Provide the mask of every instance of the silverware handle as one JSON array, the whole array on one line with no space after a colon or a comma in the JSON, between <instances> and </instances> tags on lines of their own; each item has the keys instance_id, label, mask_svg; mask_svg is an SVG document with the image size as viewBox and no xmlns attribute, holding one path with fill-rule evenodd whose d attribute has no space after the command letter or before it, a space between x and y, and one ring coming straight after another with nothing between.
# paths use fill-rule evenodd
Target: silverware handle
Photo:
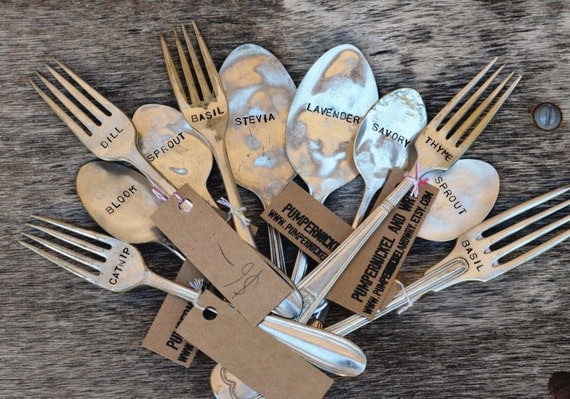
<instances>
[{"instance_id":1,"label":"silverware handle","mask_svg":"<svg viewBox=\"0 0 570 399\"><path fill-rule=\"evenodd\" d=\"M148 270L145 279L144 284L155 288L167 293L178 297L190 302L194 304L198 299L201 292L184 286L172 281L162 277L159 275Z\"/></svg>"},{"instance_id":2,"label":"silverware handle","mask_svg":"<svg viewBox=\"0 0 570 399\"><path fill-rule=\"evenodd\" d=\"M365 370L366 364L366 356L358 346L351 341L335 334L293 321L273 316L267 316L258 326L284 344L295 350L302 357L309 362L322 369L340 376L357 376Z\"/></svg>"},{"instance_id":3,"label":"silverware handle","mask_svg":"<svg viewBox=\"0 0 570 399\"><path fill-rule=\"evenodd\" d=\"M440 287L455 279L465 273L469 267L468 263L464 259L455 257L445 259L430 269L430 273L426 274L405 288L405 293L402 289L387 306L387 307L377 312L374 318L376 320L385 315L403 307L410 303L415 301L422 297L423 295ZM325 329L325 330L341 336L345 336L370 323L373 320L357 315L353 315Z\"/></svg>"},{"instance_id":4,"label":"silverware handle","mask_svg":"<svg viewBox=\"0 0 570 399\"><path fill-rule=\"evenodd\" d=\"M213 143L209 143L215 160L221 174L225 190L228 197L228 200L234 209L238 209L243 207L240 195L230 166L229 161L225 147L222 141ZM254 248L256 248L255 241L248 224L245 221L238 217L234 216L232 219L237 233L244 241Z\"/></svg>"},{"instance_id":5,"label":"silverware handle","mask_svg":"<svg viewBox=\"0 0 570 399\"><path fill-rule=\"evenodd\" d=\"M385 219L400 200L403 198L413 185L409 179L405 179L397 186L375 210L340 244L338 248L334 251L316 268L297 285L304 299L303 310L297 321L306 323L319 305L326 297L332 287L336 282L365 243Z\"/></svg>"},{"instance_id":6,"label":"silverware handle","mask_svg":"<svg viewBox=\"0 0 570 399\"><path fill-rule=\"evenodd\" d=\"M270 250L270 254L272 262L277 266L284 272L286 272L286 264L284 255L284 251L280 234L275 228L270 225L267 225L268 229L268 235Z\"/></svg>"},{"instance_id":7,"label":"silverware handle","mask_svg":"<svg viewBox=\"0 0 570 399\"><path fill-rule=\"evenodd\" d=\"M168 197L172 196L177 190L169 181L148 162L136 148L133 148L125 158L124 160L129 163L144 175L150 182L164 193Z\"/></svg>"}]
</instances>

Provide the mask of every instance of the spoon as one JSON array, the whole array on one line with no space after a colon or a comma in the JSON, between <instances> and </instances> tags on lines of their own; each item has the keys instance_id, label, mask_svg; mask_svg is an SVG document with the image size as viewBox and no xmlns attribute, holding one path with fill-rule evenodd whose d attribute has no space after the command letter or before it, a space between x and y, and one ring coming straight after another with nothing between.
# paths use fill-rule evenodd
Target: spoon
<instances>
[{"instance_id":1,"label":"spoon","mask_svg":"<svg viewBox=\"0 0 570 399\"><path fill-rule=\"evenodd\" d=\"M461 159L443 174L430 172L426 175L432 185L438 186L440 190L419 232L425 230L422 238L432 241L441 241L455 239L475 225L484 219L495 203L498 193L498 175L493 166L483 161L467 159ZM216 364L211 373L210 381L215 397L219 399L262 399L263 397L221 366ZM449 188L458 199L454 202L449 200L451 194L443 194ZM466 211L457 208L456 201L458 201L465 206ZM461 184L461 182L473 182L473 184Z\"/></svg>"},{"instance_id":2,"label":"spoon","mask_svg":"<svg viewBox=\"0 0 570 399\"><path fill-rule=\"evenodd\" d=\"M415 148L413 141L427 123L427 116L425 106L420 95L416 90L409 88L403 88L391 92L380 99L367 113L356 135L354 147L354 160L357 168L364 180L365 186L363 197L351 227L357 227L366 213L374 196L384 184L389 173L394 168L401 168L408 171L408 160L415 158Z\"/></svg>"},{"instance_id":3,"label":"spoon","mask_svg":"<svg viewBox=\"0 0 570 399\"><path fill-rule=\"evenodd\" d=\"M295 91L295 85L283 65L272 53L255 44L244 44L233 50L225 60L219 72L229 104L229 120L224 139L228 157L236 183L256 194L265 208L294 176L295 172L289 162L285 149L285 133L287 116ZM269 243L272 261L285 271L285 262L280 234L272 227L268 225Z\"/></svg>"},{"instance_id":4,"label":"spoon","mask_svg":"<svg viewBox=\"0 0 570 399\"><path fill-rule=\"evenodd\" d=\"M178 189L187 183L203 198L213 207L218 207L208 192L206 182L211 171L213 163L213 158L210 150L202 141L193 135L193 129L187 122L182 113L172 107L156 104L147 104L138 108L133 116L132 121L136 128L138 136L137 144L141 152L152 165L156 169Z\"/></svg>"},{"instance_id":5,"label":"spoon","mask_svg":"<svg viewBox=\"0 0 570 399\"><path fill-rule=\"evenodd\" d=\"M197 142L188 140L191 136L185 132L193 132L192 128L182 121L183 115L175 109L161 105L146 105L139 108L135 113L132 119L137 129L141 150L147 157L155 155L158 147L158 155L152 165L177 187L187 183L200 194L207 198L211 206L218 207L208 193L205 182L210 172L212 164L212 154L208 147L200 142L199 148ZM292 289L292 293L275 308L274 312L284 317L295 317L302 305L302 298L299 292L284 272L268 260L267 265L279 275ZM163 147L167 151L162 151Z\"/></svg>"},{"instance_id":6,"label":"spoon","mask_svg":"<svg viewBox=\"0 0 570 399\"><path fill-rule=\"evenodd\" d=\"M287 122L286 147L288 157L294 169L307 185L311 195L323 204L329 194L354 179L358 173L353 160L353 143L355 134L364 115L379 98L375 79L369 64L363 54L355 47L347 43L330 49L318 59L306 74L298 88L292 103ZM299 282L307 270L307 257L299 251L292 275L292 281Z\"/></svg>"},{"instance_id":7,"label":"spoon","mask_svg":"<svg viewBox=\"0 0 570 399\"><path fill-rule=\"evenodd\" d=\"M135 244L155 242L161 244L181 259L186 259L160 232L150 217L162 203L153 193L147 179L140 173L128 167L116 163L104 161L94 161L81 166L76 178L76 187L77 193L84 207L91 217L109 234L123 241Z\"/></svg>"},{"instance_id":8,"label":"spoon","mask_svg":"<svg viewBox=\"0 0 570 399\"><path fill-rule=\"evenodd\" d=\"M498 174L493 166L483 161L471 159L460 159L451 168L444 172L436 171L427 173L428 183L440 189L417 235L424 239L432 241L445 241L456 239L459 235L475 226L483 221L493 207L498 196L500 183Z\"/></svg>"}]
</instances>

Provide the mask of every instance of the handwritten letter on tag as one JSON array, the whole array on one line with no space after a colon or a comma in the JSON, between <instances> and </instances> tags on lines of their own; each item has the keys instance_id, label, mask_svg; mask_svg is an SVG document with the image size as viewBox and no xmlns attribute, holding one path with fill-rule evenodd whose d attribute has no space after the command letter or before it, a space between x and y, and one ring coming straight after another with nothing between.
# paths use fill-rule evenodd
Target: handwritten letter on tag
<instances>
[{"instance_id":1,"label":"handwritten letter on tag","mask_svg":"<svg viewBox=\"0 0 570 399\"><path fill-rule=\"evenodd\" d=\"M268 265L262 255L243 241L223 219L193 190L186 184L177 192L181 197L189 200L193 205L189 211L180 210L177 198L172 197L153 214L152 219L161 230L205 277L252 324L256 325L292 292L292 288Z\"/></svg>"}]
</instances>

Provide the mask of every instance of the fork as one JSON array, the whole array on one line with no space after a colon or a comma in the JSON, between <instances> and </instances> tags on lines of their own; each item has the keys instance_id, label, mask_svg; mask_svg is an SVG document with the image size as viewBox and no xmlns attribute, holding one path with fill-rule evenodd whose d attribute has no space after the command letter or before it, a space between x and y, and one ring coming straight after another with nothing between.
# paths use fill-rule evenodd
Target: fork
<instances>
[{"instance_id":1,"label":"fork","mask_svg":"<svg viewBox=\"0 0 570 399\"><path fill-rule=\"evenodd\" d=\"M167 45L165 37L161 35L160 40L168 74L174 94L180 109L189 124L199 133L199 137L211 150L222 177L227 196L232 210L236 210L233 220L236 232L247 242L255 248L255 242L247 221L243 214L242 201L231 170L224 142L224 138L229 116L228 102L219 75L207 46L196 24L192 22L193 27L207 75L205 75L189 35L183 25L182 31L190 59L189 64L182 42L179 37L177 29L173 30L174 39L187 88L187 95Z\"/></svg>"},{"instance_id":2,"label":"fork","mask_svg":"<svg viewBox=\"0 0 570 399\"><path fill-rule=\"evenodd\" d=\"M456 284L468 281L487 282L538 256L567 239L570 234L570 228L523 252L517 253L510 259L503 260L503 258L528 245L535 244L535 241L549 233L566 225L570 220L570 215L564 213L556 220L535 229L522 237L506 242L510 236L541 221L548 216L560 214L569 206L570 200L565 200L537 213L533 214L498 231L490 231L524 213L536 210L541 204L559 199L570 189L570 185L566 185L520 204L486 220L463 234L457 239L455 247L447 257L427 270L423 276L398 293L386 308L377 312L375 320L397 309L405 308L425 294L432 291L437 292ZM369 323L371 320L357 315L353 315L331 326L325 330L344 336Z\"/></svg>"},{"instance_id":3,"label":"fork","mask_svg":"<svg viewBox=\"0 0 570 399\"><path fill-rule=\"evenodd\" d=\"M49 65L45 65L51 74L69 93L68 97L59 89L41 74L37 72L39 78L47 88L68 112L67 112L43 90L30 80L32 86L50 107L92 153L101 159L109 161L124 161L131 164L148 178L151 183L167 196L177 195L176 188L155 169L151 165L139 151L136 144L137 136L135 127L131 120L118 108L83 80L69 68L59 61L55 61L77 85L83 89L93 100L89 99L69 81ZM293 290L290 296L284 299L274 311L282 316L293 317L299 315L301 301L300 294L290 280L272 262L267 262L268 266L278 273L281 277ZM190 210L192 205L188 199L183 199L180 206ZM75 101L79 103L85 110L76 105Z\"/></svg>"},{"instance_id":4,"label":"fork","mask_svg":"<svg viewBox=\"0 0 570 399\"><path fill-rule=\"evenodd\" d=\"M352 234L316 268L297 285L304 299L303 311L297 320L307 322L354 257L390 212L409 190L417 186L423 175L432 170L447 170L466 151L487 125L519 82L521 77L516 77L507 87L507 83L515 76L513 71L498 84L490 94L463 120L466 115L502 70L503 65L485 81L446 122L442 123L459 104L465 95L472 90L496 62L497 57L490 62L463 88L458 92L428 124L416 139L417 162L406 175L410 178L405 178L369 216L355 229ZM503 91L493 105L490 104Z\"/></svg>"},{"instance_id":5,"label":"fork","mask_svg":"<svg viewBox=\"0 0 570 399\"><path fill-rule=\"evenodd\" d=\"M43 90L30 79L30 83L42 98L88 149L99 158L108 161L124 161L131 164L142 173L157 187L164 193L169 196L173 195L176 191L175 187L147 162L136 146L137 135L136 130L130 119L117 107L84 81L74 72L58 60L54 60L76 84L88 94L94 101L90 99L52 67L46 64L46 68L50 73L69 94L69 97L37 71L36 74L45 86L71 115L71 116Z\"/></svg>"},{"instance_id":6,"label":"fork","mask_svg":"<svg viewBox=\"0 0 570 399\"><path fill-rule=\"evenodd\" d=\"M78 227L68 223L40 216L31 217L75 234L71 235L48 227L32 224L27 225L84 252L79 252L36 235L24 233L25 237L34 242L36 246L20 239L20 244L85 280L102 288L115 292L125 292L142 285L147 285L184 299L199 307L202 284L196 282L192 284L196 289L183 286L159 276L148 269L140 252L132 245L115 238ZM364 371L366 364L366 357L360 348L348 339L290 320L274 316L266 316L258 326L278 340L294 350L307 361L329 372L343 376L356 376ZM86 237L88 241L77 236ZM86 255L87 252L95 256Z\"/></svg>"}]
</instances>

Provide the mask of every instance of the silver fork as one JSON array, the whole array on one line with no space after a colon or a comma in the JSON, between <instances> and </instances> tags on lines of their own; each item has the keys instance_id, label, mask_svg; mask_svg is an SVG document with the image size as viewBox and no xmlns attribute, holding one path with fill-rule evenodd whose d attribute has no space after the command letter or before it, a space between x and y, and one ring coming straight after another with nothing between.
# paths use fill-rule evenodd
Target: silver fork
<instances>
[{"instance_id":1,"label":"silver fork","mask_svg":"<svg viewBox=\"0 0 570 399\"><path fill-rule=\"evenodd\" d=\"M183 286L159 276L148 269L140 252L132 245L115 238L78 227L68 223L40 216L31 216L39 220L75 234L71 235L64 232L40 225L28 224L29 226L65 243L94 255L93 257L33 234L24 233L25 237L39 245L33 245L26 241L18 241L24 246L50 261L93 284L114 292L124 292L142 285L147 285L184 299L199 307L201 288L201 284L194 284L197 289L193 289ZM267 316L258 326L295 351L306 360L327 371L341 376L356 376L364 371L366 364L366 357L360 348L349 340L324 331L289 320L274 316ZM91 242L76 236L88 238ZM47 251L38 246L52 250Z\"/></svg>"},{"instance_id":2,"label":"silver fork","mask_svg":"<svg viewBox=\"0 0 570 399\"><path fill-rule=\"evenodd\" d=\"M160 39L168 74L179 108L190 125L199 133L199 137L211 150L222 177L227 196L232 209L239 210L243 208L241 199L230 166L224 143L224 138L229 116L228 103L219 75L207 46L196 24L192 22L194 31L207 75L203 70L189 36L184 26L181 27L190 59L189 63L183 45L175 28L173 32L178 54L187 88L187 94L180 78L164 37L161 35ZM238 213L238 217L233 218L236 232L247 242L255 248L255 241L245 218Z\"/></svg>"},{"instance_id":3,"label":"silver fork","mask_svg":"<svg viewBox=\"0 0 570 399\"><path fill-rule=\"evenodd\" d=\"M463 234L457 239L455 247L447 257L426 271L422 277L398 293L386 308L376 313L375 320L393 311L409 305L426 293L433 291L438 292L450 286L467 281L487 282L536 257L567 239L570 234L569 227L538 245L535 241L556 229L564 227L570 220L569 212L563 213L570 203L568 199L553 205L520 221L486 235L491 230L526 212L535 211L540 205L550 201L559 200L570 188L570 184L529 200L488 219ZM354 315L325 329L325 330L344 336L369 323L369 319ZM558 219L535 229L522 237L506 242L508 238L523 229L528 228L547 217L555 215L561 215ZM520 253L515 251L532 244L536 245ZM509 254L515 255L512 259L502 260Z\"/></svg>"},{"instance_id":4,"label":"silver fork","mask_svg":"<svg viewBox=\"0 0 570 399\"><path fill-rule=\"evenodd\" d=\"M64 87L68 95L64 93L41 74L36 72L38 77L64 108L63 108L30 79L31 85L49 106L92 153L101 159L111 161L124 161L131 164L142 173L157 187L164 193L169 196L173 195L176 191L175 187L148 163L139 151L136 145L136 130L130 119L118 108L83 80L69 68L59 61L54 60L76 84L88 94L93 100L89 99L86 95L52 67L46 64L46 68L59 84ZM80 108L74 101L80 104L87 112Z\"/></svg>"},{"instance_id":5,"label":"silver fork","mask_svg":"<svg viewBox=\"0 0 570 399\"><path fill-rule=\"evenodd\" d=\"M37 73L38 77L64 108L63 108L30 79L30 83L42 98L92 153L101 159L111 161L124 161L131 164L142 173L160 190L167 196L175 195L177 189L155 169L147 161L140 153L136 144L137 136L135 127L129 118L118 108L83 80L69 68L59 61L55 61L77 85L91 96L94 101L88 98L69 81L49 65L45 65L51 74L70 95L65 94L41 74ZM275 310L278 314L289 317L296 317L300 311L301 295L291 281L272 262L267 262L293 290L291 295L281 302ZM192 204L188 200L184 199L181 206L191 210ZM76 105L74 101L78 102L88 113Z\"/></svg>"},{"instance_id":6,"label":"silver fork","mask_svg":"<svg viewBox=\"0 0 570 399\"><path fill-rule=\"evenodd\" d=\"M504 67L498 68L442 126L443 121L468 93L472 90L495 63L495 58L483 68L464 88L460 90L428 124L415 141L418 156L417 164L407 173L415 179L404 179L394 190L353 232L347 239L316 268L298 284L304 301L303 311L298 320L305 323L309 319L357 253L395 206L424 174L433 170L447 170L466 151L487 125L519 82L520 76L516 78L507 86L508 82L513 78L514 72L511 73L499 83L489 95L459 124L498 75ZM496 97L496 102L491 104Z\"/></svg>"}]
</instances>

